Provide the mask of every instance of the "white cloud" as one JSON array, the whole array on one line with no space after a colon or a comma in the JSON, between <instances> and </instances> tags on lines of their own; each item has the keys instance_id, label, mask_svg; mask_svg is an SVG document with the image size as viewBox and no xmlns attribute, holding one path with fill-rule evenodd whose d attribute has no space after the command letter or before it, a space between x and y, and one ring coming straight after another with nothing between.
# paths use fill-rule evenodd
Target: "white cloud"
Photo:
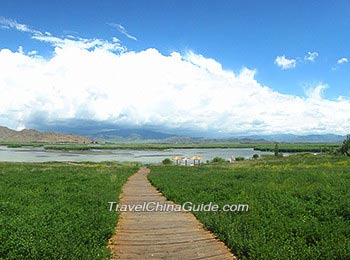
<instances>
[{"instance_id":1,"label":"white cloud","mask_svg":"<svg viewBox=\"0 0 350 260\"><path fill-rule=\"evenodd\" d=\"M29 28L30 27L24 24L21 24L17 22L14 20L2 17L0 17L0 27L6 29L15 29L19 31L25 32L29 32L30 33L39 35L42 34L41 32L33 29Z\"/></svg>"},{"instance_id":2,"label":"white cloud","mask_svg":"<svg viewBox=\"0 0 350 260\"><path fill-rule=\"evenodd\" d=\"M18 51L19 53L23 54L24 52L23 51L23 47L21 46L19 46Z\"/></svg>"},{"instance_id":3,"label":"white cloud","mask_svg":"<svg viewBox=\"0 0 350 260\"><path fill-rule=\"evenodd\" d=\"M29 56L33 56L38 54L39 53L35 50L31 50L33 51L30 51L26 54Z\"/></svg>"},{"instance_id":4,"label":"white cloud","mask_svg":"<svg viewBox=\"0 0 350 260\"><path fill-rule=\"evenodd\" d=\"M100 47L90 50L69 44L56 48L53 57L47 60L4 49L0 50L0 90L1 94L0 99L0 124L16 127L25 125L39 116L49 121L67 119L107 120L116 124L155 125L171 128L181 127L190 129L220 131L228 133L243 133L247 132L266 133L273 131L286 133L323 132L346 133L350 127L349 111L350 101L345 99L334 101L323 99L321 95L326 86L320 85L309 91L307 98L278 93L256 81L254 77L254 71L245 68L237 74L222 69L221 65L216 61L191 52L182 55L176 52L168 56L161 54L157 49L149 49L139 52L125 52L117 54Z\"/></svg>"},{"instance_id":5,"label":"white cloud","mask_svg":"<svg viewBox=\"0 0 350 260\"><path fill-rule=\"evenodd\" d=\"M137 38L134 36L128 33L128 32L125 27L120 24L112 23L108 23L108 25L109 25L117 29L117 30L128 38L133 40L137 41Z\"/></svg>"},{"instance_id":6,"label":"white cloud","mask_svg":"<svg viewBox=\"0 0 350 260\"><path fill-rule=\"evenodd\" d=\"M113 38L113 39L114 40L110 41L99 39L89 39L77 37L70 36L66 38L61 38L53 36L43 35L33 35L32 38L39 41L50 43L52 46L61 48L63 47L67 47L67 46L80 48L85 49L95 49L93 48L103 49L111 51L124 51L127 49L123 46L122 46L117 38Z\"/></svg>"},{"instance_id":7,"label":"white cloud","mask_svg":"<svg viewBox=\"0 0 350 260\"><path fill-rule=\"evenodd\" d=\"M339 64L343 64L348 62L348 59L344 57L342 58L341 58L336 62Z\"/></svg>"},{"instance_id":8,"label":"white cloud","mask_svg":"<svg viewBox=\"0 0 350 260\"><path fill-rule=\"evenodd\" d=\"M321 83L320 83L315 86L316 87L311 87L307 89L306 88L306 93L309 98L316 100L318 100L322 99L322 95L324 91L324 90L328 88L328 85Z\"/></svg>"},{"instance_id":9,"label":"white cloud","mask_svg":"<svg viewBox=\"0 0 350 260\"><path fill-rule=\"evenodd\" d=\"M288 69L295 68L296 66L296 60L294 59L290 59L286 58L283 54L283 56L277 56L275 60L275 64L281 68L284 69Z\"/></svg>"},{"instance_id":10,"label":"white cloud","mask_svg":"<svg viewBox=\"0 0 350 260\"><path fill-rule=\"evenodd\" d=\"M53 47L74 46L80 48L87 49L100 48L111 51L124 51L127 49L121 45L119 40L115 37L110 41L105 40L101 39L88 39L69 35L65 37L58 37L54 36L49 32L42 32L38 30L32 29L27 25L19 23L13 20L2 17L0 17L0 28L7 29L13 29L31 34L32 39L38 40L38 41L50 43ZM21 50L23 51L23 47L20 45Z\"/></svg>"},{"instance_id":11,"label":"white cloud","mask_svg":"<svg viewBox=\"0 0 350 260\"><path fill-rule=\"evenodd\" d=\"M314 62L317 57L319 56L318 52L308 52L308 53L304 58L304 60Z\"/></svg>"},{"instance_id":12,"label":"white cloud","mask_svg":"<svg viewBox=\"0 0 350 260\"><path fill-rule=\"evenodd\" d=\"M58 38L50 34L32 35L34 39L49 43L55 47L52 57L48 58L27 54L22 51L13 52L7 49L0 49L0 124L15 128L22 128L39 118L43 123L47 121L78 119L110 122L115 124L142 125L150 125L168 128L179 128L195 130L242 134L247 133L322 133L327 132L345 134L350 130L350 100L343 98L335 100L328 100L322 97L322 93L326 86L322 83L308 90L306 97L282 94L260 84L255 78L255 71L245 68L237 73L223 69L220 63L215 60L193 52L182 54L175 52L165 55L152 48L137 52L126 51L116 38L110 42L98 39L68 38ZM123 51L114 52L121 47ZM292 65L287 62L283 66Z\"/></svg>"}]
</instances>

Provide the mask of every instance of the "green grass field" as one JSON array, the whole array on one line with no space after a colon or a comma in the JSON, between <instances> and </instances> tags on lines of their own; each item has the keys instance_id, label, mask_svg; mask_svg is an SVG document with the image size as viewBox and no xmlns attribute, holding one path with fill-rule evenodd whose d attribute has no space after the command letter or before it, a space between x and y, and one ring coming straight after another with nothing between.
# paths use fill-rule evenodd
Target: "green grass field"
<instances>
[{"instance_id":1,"label":"green grass field","mask_svg":"<svg viewBox=\"0 0 350 260\"><path fill-rule=\"evenodd\" d=\"M117 212L109 212L108 201L117 201L121 187L128 177L138 169L134 166L121 166L114 163L77 163L73 164L61 163L44 163L40 164L28 163L0 163L0 259L108 259L109 253L106 247L108 239L113 233L118 216Z\"/></svg>"},{"instance_id":2,"label":"green grass field","mask_svg":"<svg viewBox=\"0 0 350 260\"><path fill-rule=\"evenodd\" d=\"M217 143L181 144L166 144L146 143L114 144L92 145L45 145L44 148L50 150L80 150L103 149L125 149L150 150L179 149L198 149L221 148L253 148L254 150L274 152L275 144L253 144L233 143L227 142L221 143ZM339 148L340 144L335 144L327 143L328 144L317 143L289 144L279 144L279 152L317 152L315 153L323 152L327 152Z\"/></svg>"},{"instance_id":3,"label":"green grass field","mask_svg":"<svg viewBox=\"0 0 350 260\"><path fill-rule=\"evenodd\" d=\"M62 144L28 143L4 142L0 142L0 144L8 147L9 148L17 148L29 146L38 147L42 147L48 150L71 150L82 151L94 149L99 149L103 150L110 149L153 150L176 149L197 149L220 148L253 148L254 150L274 152L275 143L260 144L248 143L226 142L193 143L127 143L103 144ZM341 143L279 143L279 152L315 152L315 153L332 151L340 147Z\"/></svg>"},{"instance_id":4,"label":"green grass field","mask_svg":"<svg viewBox=\"0 0 350 260\"><path fill-rule=\"evenodd\" d=\"M249 212L193 212L196 216L207 228L215 233L221 240L225 242L240 259L254 259L259 260L282 259L350 259L350 159L345 157L315 156L306 154L281 158L268 157L269 159L238 163L234 165L205 165L198 167L170 166L151 166L152 171L149 177L152 183L170 199L180 204L189 201L195 204L208 203L212 202L221 206L228 204L249 204Z\"/></svg>"}]
</instances>

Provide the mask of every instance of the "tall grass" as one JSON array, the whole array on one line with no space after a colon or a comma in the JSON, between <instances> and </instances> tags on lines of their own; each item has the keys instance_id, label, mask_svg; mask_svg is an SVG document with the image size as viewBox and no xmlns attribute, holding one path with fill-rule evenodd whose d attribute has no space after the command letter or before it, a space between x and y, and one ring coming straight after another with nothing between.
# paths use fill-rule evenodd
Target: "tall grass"
<instances>
[{"instance_id":1,"label":"tall grass","mask_svg":"<svg viewBox=\"0 0 350 260\"><path fill-rule=\"evenodd\" d=\"M0 259L106 259L110 256L106 246L109 237L113 234L118 215L117 212L108 212L108 201L117 201L121 187L126 180L138 168L127 166L122 166L115 164L102 164L90 163L86 164L46 163L39 164L29 163L0 163Z\"/></svg>"},{"instance_id":2,"label":"tall grass","mask_svg":"<svg viewBox=\"0 0 350 260\"><path fill-rule=\"evenodd\" d=\"M181 204L188 201L198 204L211 202L222 206L226 204L249 204L249 211L240 213L228 212L193 212L196 216L208 229L213 231L219 238L225 242L240 259L280 259L350 259L350 162L348 158L342 157L299 155L286 158L275 158L238 163L234 166L222 165L206 165L198 167L153 166L149 178L153 184L171 200Z\"/></svg>"},{"instance_id":3,"label":"tall grass","mask_svg":"<svg viewBox=\"0 0 350 260\"><path fill-rule=\"evenodd\" d=\"M57 145L45 145L44 148L54 150L80 150L103 149L123 149L154 150L177 149L199 149L222 148L253 148L254 150L267 151L273 152L275 145L273 144L249 144L235 143L226 142L222 143L212 143L194 144L169 144L147 143L114 144L102 144L92 145L88 144L84 145L65 144ZM305 144L279 144L279 152L312 152L316 153L327 152L331 151L340 147L340 144Z\"/></svg>"}]
</instances>

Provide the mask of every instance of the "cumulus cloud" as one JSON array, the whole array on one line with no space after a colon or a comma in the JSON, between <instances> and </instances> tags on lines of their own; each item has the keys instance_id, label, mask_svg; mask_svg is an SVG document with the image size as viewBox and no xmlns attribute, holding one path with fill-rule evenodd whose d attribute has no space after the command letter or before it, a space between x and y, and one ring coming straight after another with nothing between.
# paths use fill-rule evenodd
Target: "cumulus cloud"
<instances>
[{"instance_id":1,"label":"cumulus cloud","mask_svg":"<svg viewBox=\"0 0 350 260\"><path fill-rule=\"evenodd\" d=\"M0 49L0 125L16 128L21 128L36 124L48 125L52 122L97 122L107 122L111 125L146 126L150 125L165 129L186 129L191 131L234 134L257 133L321 133L328 132L346 134L350 128L350 101L345 98L334 100L328 100L321 97L326 85L322 84L308 90L306 97L281 94L255 80L255 71L247 68L234 72L223 69L220 63L215 60L193 52L164 54L153 48L146 49L142 51L114 51L103 44L95 43L94 39L78 40L79 44L45 34L45 39L34 37L54 45L53 55L48 58L32 55L19 50L15 52L7 49Z\"/></svg>"},{"instance_id":2,"label":"cumulus cloud","mask_svg":"<svg viewBox=\"0 0 350 260\"><path fill-rule=\"evenodd\" d=\"M68 45L55 48L53 57L48 60L5 49L0 50L0 90L2 94L0 98L0 124L16 127L30 124L34 120L48 121L76 119L85 120L106 121L119 125L156 125L168 128L183 128L201 131L219 131L229 133L243 133L247 131L259 133L268 133L272 131L300 133L320 131L346 133L350 126L349 112L350 108L350 101L346 100L331 101L322 98L323 85L310 90L306 98L278 93L256 81L254 71L244 68L239 73L223 70L220 64L216 61L191 52L182 55L176 52L164 55L154 48L138 52L125 52L117 54L103 48L89 50L76 46Z\"/></svg>"},{"instance_id":3,"label":"cumulus cloud","mask_svg":"<svg viewBox=\"0 0 350 260\"><path fill-rule=\"evenodd\" d=\"M291 69L296 67L296 60L294 59L290 59L286 58L283 54L283 56L277 56L275 60L275 63L276 65L284 70L287 69Z\"/></svg>"},{"instance_id":4,"label":"cumulus cloud","mask_svg":"<svg viewBox=\"0 0 350 260\"><path fill-rule=\"evenodd\" d=\"M304 60L314 62L317 57L319 56L318 52L308 52L308 53L304 58Z\"/></svg>"},{"instance_id":5,"label":"cumulus cloud","mask_svg":"<svg viewBox=\"0 0 350 260\"><path fill-rule=\"evenodd\" d=\"M128 38L133 40L137 41L137 38L134 36L128 33L128 32L125 27L120 24L112 23L107 23L111 26L117 29L117 30Z\"/></svg>"},{"instance_id":6,"label":"cumulus cloud","mask_svg":"<svg viewBox=\"0 0 350 260\"><path fill-rule=\"evenodd\" d=\"M344 57L342 58L341 58L336 62L339 64L343 64L348 62L348 59Z\"/></svg>"}]
</instances>

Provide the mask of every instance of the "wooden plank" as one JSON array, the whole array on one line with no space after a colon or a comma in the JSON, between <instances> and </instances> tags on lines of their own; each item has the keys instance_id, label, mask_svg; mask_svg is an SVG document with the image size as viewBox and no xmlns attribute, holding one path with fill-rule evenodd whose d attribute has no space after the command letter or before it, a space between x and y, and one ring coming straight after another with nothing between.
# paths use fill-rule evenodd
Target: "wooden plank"
<instances>
[{"instance_id":1,"label":"wooden plank","mask_svg":"<svg viewBox=\"0 0 350 260\"><path fill-rule=\"evenodd\" d=\"M112 253L112 259L120 259L124 260L131 259L135 260L140 259L160 259L164 260L181 259L206 259L217 260L236 259L229 249L211 233L204 229L203 225L190 212L162 211L135 211L129 211L121 212L114 236L110 240L108 246ZM147 178L149 171L147 168L141 168L139 172L130 177L124 186L120 199L119 205L141 205L145 202L164 203L171 205L177 205L167 199L151 185Z\"/></svg>"}]
</instances>

